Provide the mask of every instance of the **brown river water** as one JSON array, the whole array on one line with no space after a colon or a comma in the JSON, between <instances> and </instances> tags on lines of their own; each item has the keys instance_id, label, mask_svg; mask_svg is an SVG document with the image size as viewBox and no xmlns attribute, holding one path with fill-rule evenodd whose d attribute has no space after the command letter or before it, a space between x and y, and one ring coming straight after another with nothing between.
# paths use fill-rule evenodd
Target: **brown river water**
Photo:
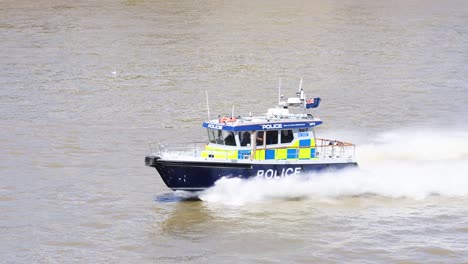
<instances>
[{"instance_id":1,"label":"brown river water","mask_svg":"<svg viewBox=\"0 0 468 264\"><path fill-rule=\"evenodd\" d=\"M409 0L381 1L360 0L338 1L313 0L309 1L55 1L3 0L0 6L0 263L468 263L468 1ZM200 194L199 199L186 199L186 194L170 192L155 170L144 166L144 156L149 153L148 141L173 142L205 141L206 134L200 124L207 118L205 91L209 94L211 115L230 113L233 105L239 115L260 114L276 103L279 77L285 94L296 91L301 77L307 95L322 97L322 105L313 113L325 122L315 130L318 137L339 139L357 143L358 170L317 175L305 181L289 178L271 181L222 180L214 187Z\"/></svg>"}]
</instances>

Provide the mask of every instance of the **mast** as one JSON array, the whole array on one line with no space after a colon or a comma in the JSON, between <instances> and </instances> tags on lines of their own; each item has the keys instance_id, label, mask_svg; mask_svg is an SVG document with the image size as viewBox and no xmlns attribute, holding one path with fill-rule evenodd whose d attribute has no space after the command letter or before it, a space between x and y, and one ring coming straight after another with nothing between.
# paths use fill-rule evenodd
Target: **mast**
<instances>
[{"instance_id":1,"label":"mast","mask_svg":"<svg viewBox=\"0 0 468 264\"><path fill-rule=\"evenodd\" d=\"M205 90L206 100L207 108L208 120L211 120L210 115L210 110L209 105L208 94L207 90Z\"/></svg>"},{"instance_id":2,"label":"mast","mask_svg":"<svg viewBox=\"0 0 468 264\"><path fill-rule=\"evenodd\" d=\"M278 105L282 104L281 103L281 78L279 78L279 82L278 93Z\"/></svg>"}]
</instances>

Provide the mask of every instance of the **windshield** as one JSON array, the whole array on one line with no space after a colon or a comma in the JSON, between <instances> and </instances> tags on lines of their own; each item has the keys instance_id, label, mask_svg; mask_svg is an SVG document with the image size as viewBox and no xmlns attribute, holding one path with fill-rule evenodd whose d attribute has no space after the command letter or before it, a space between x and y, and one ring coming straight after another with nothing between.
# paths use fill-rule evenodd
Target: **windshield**
<instances>
[{"instance_id":1,"label":"windshield","mask_svg":"<svg viewBox=\"0 0 468 264\"><path fill-rule=\"evenodd\" d=\"M208 134L209 142L212 143L223 145L234 146L236 146L236 142L235 135L233 132L218 130L212 129L208 129Z\"/></svg>"}]
</instances>

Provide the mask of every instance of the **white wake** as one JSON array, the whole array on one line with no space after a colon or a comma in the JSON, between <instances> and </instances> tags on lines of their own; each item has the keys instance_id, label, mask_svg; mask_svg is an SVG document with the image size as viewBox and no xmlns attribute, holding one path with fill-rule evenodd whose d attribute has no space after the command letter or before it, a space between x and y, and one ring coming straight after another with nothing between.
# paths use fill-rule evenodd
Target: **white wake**
<instances>
[{"instance_id":1,"label":"white wake","mask_svg":"<svg viewBox=\"0 0 468 264\"><path fill-rule=\"evenodd\" d=\"M313 174L303 177L288 177L271 180L259 179L246 180L236 179L221 179L211 188L200 194L199 198L204 201L232 204L241 204L279 199L310 198L335 198L345 196L355 196L371 194L395 198L406 197L416 199L423 199L430 195L453 196L468 196L468 133L461 131L424 131L400 130L379 135L369 143L357 148L359 168L329 173Z\"/></svg>"}]
</instances>

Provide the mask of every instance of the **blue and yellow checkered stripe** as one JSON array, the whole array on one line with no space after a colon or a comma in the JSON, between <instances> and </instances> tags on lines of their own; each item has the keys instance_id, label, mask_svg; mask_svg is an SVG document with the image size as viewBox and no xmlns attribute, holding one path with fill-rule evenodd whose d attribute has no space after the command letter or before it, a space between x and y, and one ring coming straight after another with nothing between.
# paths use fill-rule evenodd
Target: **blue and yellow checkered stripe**
<instances>
[{"instance_id":1,"label":"blue and yellow checkered stripe","mask_svg":"<svg viewBox=\"0 0 468 264\"><path fill-rule=\"evenodd\" d=\"M293 142L290 146L286 148L264 149L259 149L253 152L252 154L250 150L228 150L216 148L210 147L212 146L207 146L203 152L202 150L201 156L204 158L227 159L237 160L248 159L253 155L252 159L259 160L294 160L299 159L303 160L314 159L316 158L316 147L314 139L306 139L302 140L297 140Z\"/></svg>"},{"instance_id":2,"label":"blue and yellow checkered stripe","mask_svg":"<svg viewBox=\"0 0 468 264\"><path fill-rule=\"evenodd\" d=\"M298 140L294 142L288 148L284 148L261 150L257 150L255 154L255 159L260 160L281 160L298 159L305 160L312 159L316 158L315 151L316 150L315 145L315 139L306 139L304 140Z\"/></svg>"}]
</instances>

